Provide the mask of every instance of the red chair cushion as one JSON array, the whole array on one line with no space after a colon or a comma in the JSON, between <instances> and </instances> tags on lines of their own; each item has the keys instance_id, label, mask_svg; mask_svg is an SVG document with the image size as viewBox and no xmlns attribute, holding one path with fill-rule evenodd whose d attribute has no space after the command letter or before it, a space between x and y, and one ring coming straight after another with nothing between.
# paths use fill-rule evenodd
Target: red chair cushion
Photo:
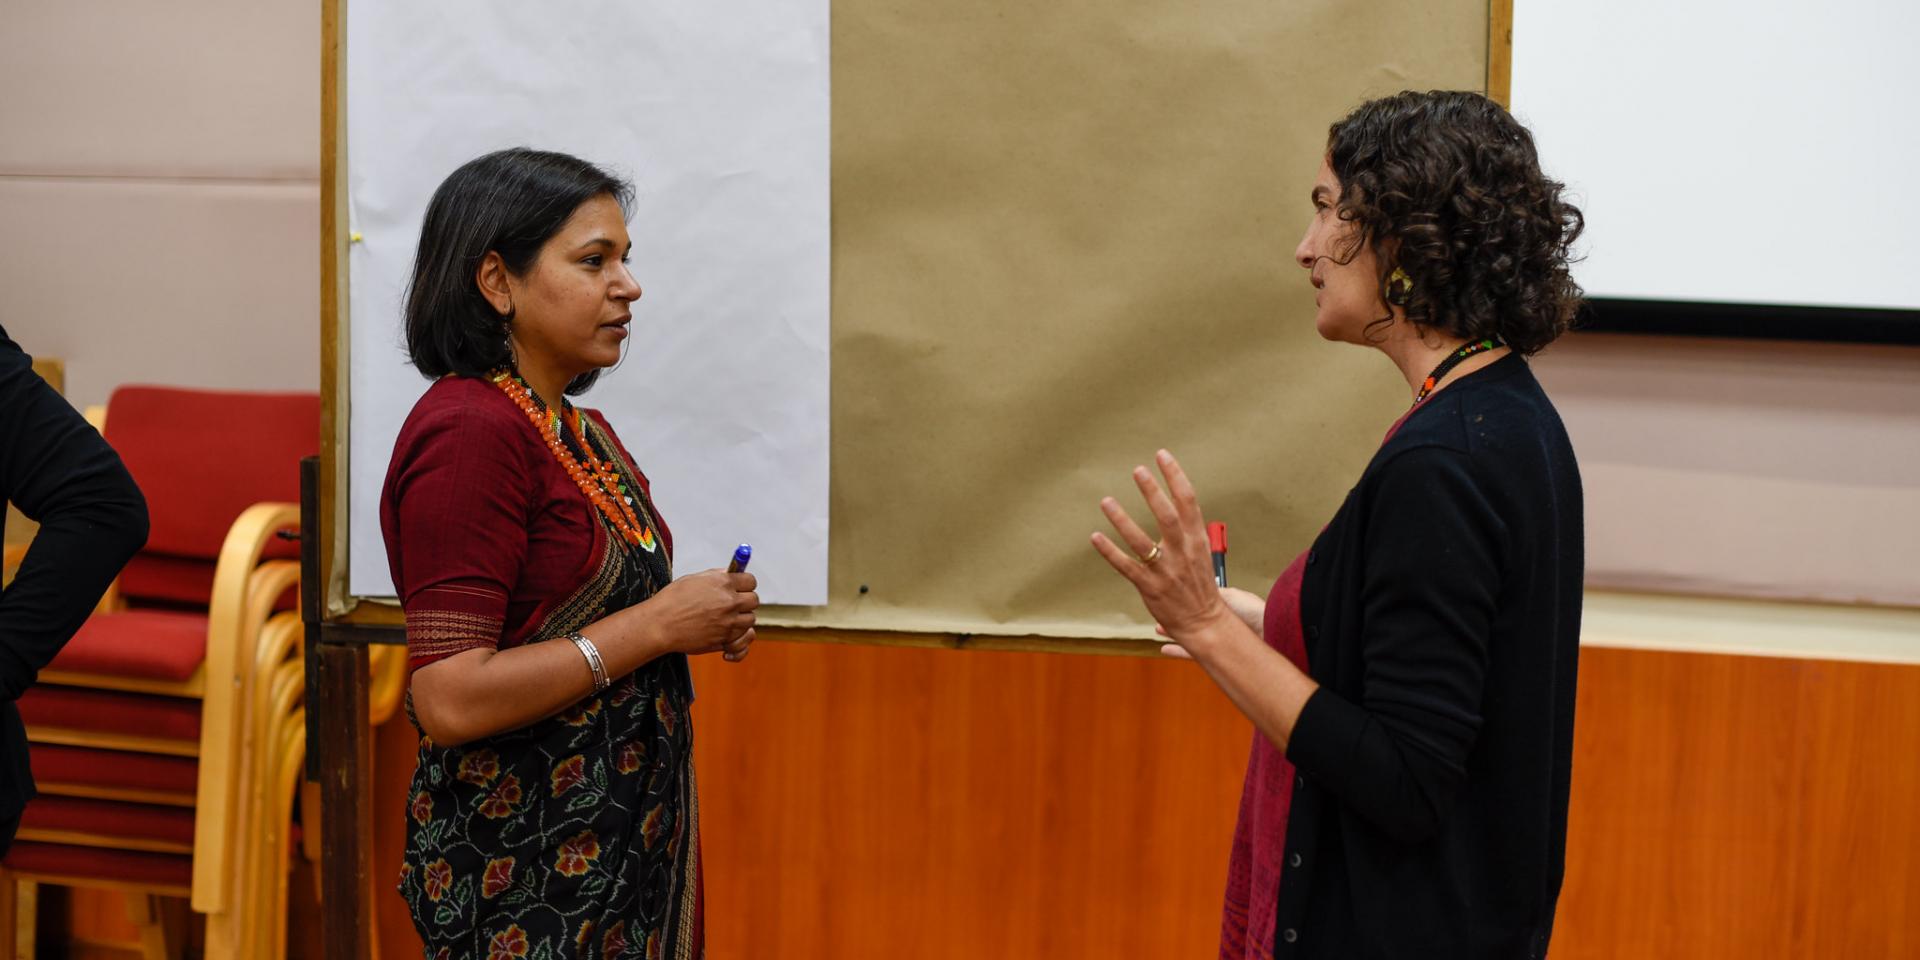
<instances>
[{"instance_id":1,"label":"red chair cushion","mask_svg":"<svg viewBox=\"0 0 1920 960\"><path fill-rule=\"evenodd\" d=\"M70 784L195 795L198 785L197 762L191 758L49 744L33 744L30 750L32 776L43 788L49 784Z\"/></svg>"},{"instance_id":2,"label":"red chair cushion","mask_svg":"<svg viewBox=\"0 0 1920 960\"><path fill-rule=\"evenodd\" d=\"M5 857L4 865L11 869L35 874L96 879L181 888L191 887L192 863L190 856L74 846L18 840Z\"/></svg>"},{"instance_id":3,"label":"red chair cushion","mask_svg":"<svg viewBox=\"0 0 1920 960\"><path fill-rule=\"evenodd\" d=\"M191 846L194 840L195 811L190 808L52 795L40 795L28 803L21 814L20 829L56 830L85 833L103 837L160 841Z\"/></svg>"},{"instance_id":4,"label":"red chair cushion","mask_svg":"<svg viewBox=\"0 0 1920 960\"><path fill-rule=\"evenodd\" d=\"M121 593L137 602L151 602L205 608L210 601L216 566L214 562L145 553L134 556L122 572L119 581ZM297 593L290 589L278 599L273 609L277 611L298 609ZM262 555L273 559L275 550L268 550Z\"/></svg>"},{"instance_id":5,"label":"red chair cushion","mask_svg":"<svg viewBox=\"0 0 1920 960\"><path fill-rule=\"evenodd\" d=\"M317 453L320 411L318 394L221 392L148 386L123 386L110 397L105 433L147 498L151 528L145 552L178 559L213 561L233 522L245 508L262 501L299 502L299 459ZM276 539L268 542L268 557L296 557L298 545ZM127 597L145 597L136 583L121 585Z\"/></svg>"},{"instance_id":6,"label":"red chair cushion","mask_svg":"<svg viewBox=\"0 0 1920 960\"><path fill-rule=\"evenodd\" d=\"M216 565L214 561L194 558L183 558L148 552L134 556L123 569L119 579L121 595L137 601L153 601L189 605L204 609L210 601Z\"/></svg>"},{"instance_id":7,"label":"red chair cushion","mask_svg":"<svg viewBox=\"0 0 1920 960\"><path fill-rule=\"evenodd\" d=\"M135 609L111 614L97 614L88 619L50 664L49 669L121 677L177 682L188 680L205 659L208 619L204 613Z\"/></svg>"},{"instance_id":8,"label":"red chair cushion","mask_svg":"<svg viewBox=\"0 0 1920 960\"><path fill-rule=\"evenodd\" d=\"M21 717L28 727L48 727L104 733L198 741L201 723L201 705L198 700L41 684L28 689L16 703Z\"/></svg>"}]
</instances>

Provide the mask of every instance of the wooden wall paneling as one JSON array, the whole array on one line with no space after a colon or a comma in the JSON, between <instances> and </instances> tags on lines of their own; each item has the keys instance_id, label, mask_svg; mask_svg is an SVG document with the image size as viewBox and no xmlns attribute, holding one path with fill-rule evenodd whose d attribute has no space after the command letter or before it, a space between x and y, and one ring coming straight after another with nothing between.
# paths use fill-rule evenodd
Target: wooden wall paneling
<instances>
[{"instance_id":1,"label":"wooden wall paneling","mask_svg":"<svg viewBox=\"0 0 1920 960\"><path fill-rule=\"evenodd\" d=\"M1920 831L1914 823L1920 801L1920 666L1590 649L1583 653L1567 875L1552 954L1555 959L1761 956L1887 958L1920 956Z\"/></svg>"},{"instance_id":2,"label":"wooden wall paneling","mask_svg":"<svg viewBox=\"0 0 1920 960\"><path fill-rule=\"evenodd\" d=\"M1150 659L763 642L744 665L697 659L695 715L713 958L1015 957L1209 956L1214 947L1224 870L1251 729L1192 665ZM1920 667L1590 648L1583 651L1566 884L1551 954L1553 960L1767 957L1911 958L1920 952L1920 769ZM402 902L392 893L415 742L403 719L377 731L374 876L383 957L418 955Z\"/></svg>"}]
</instances>

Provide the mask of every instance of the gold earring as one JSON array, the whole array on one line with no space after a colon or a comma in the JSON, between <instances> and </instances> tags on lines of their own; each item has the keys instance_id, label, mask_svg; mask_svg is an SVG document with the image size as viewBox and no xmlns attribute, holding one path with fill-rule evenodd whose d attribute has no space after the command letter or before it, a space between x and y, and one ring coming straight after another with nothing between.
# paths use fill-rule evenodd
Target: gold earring
<instances>
[{"instance_id":1,"label":"gold earring","mask_svg":"<svg viewBox=\"0 0 1920 960\"><path fill-rule=\"evenodd\" d=\"M1412 281L1409 275L1400 267L1396 267L1385 283L1384 299L1391 305L1405 307L1410 301L1412 289Z\"/></svg>"}]
</instances>

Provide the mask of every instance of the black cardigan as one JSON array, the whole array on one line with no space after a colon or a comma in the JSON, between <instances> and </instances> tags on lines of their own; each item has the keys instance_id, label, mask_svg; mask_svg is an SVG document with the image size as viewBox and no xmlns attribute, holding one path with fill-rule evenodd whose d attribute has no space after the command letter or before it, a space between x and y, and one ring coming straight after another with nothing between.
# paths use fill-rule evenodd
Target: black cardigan
<instances>
[{"instance_id":1,"label":"black cardigan","mask_svg":"<svg viewBox=\"0 0 1920 960\"><path fill-rule=\"evenodd\" d=\"M15 702L82 624L112 580L147 538L148 520L144 499L116 453L73 407L33 371L31 358L0 329L0 496L42 524L15 578L0 597L0 852L10 843L14 822L33 791L25 733Z\"/></svg>"},{"instance_id":2,"label":"black cardigan","mask_svg":"<svg viewBox=\"0 0 1920 960\"><path fill-rule=\"evenodd\" d=\"M1449 385L1412 413L1374 458L1309 553L1300 606L1312 675L1319 684L1297 721L1286 752L1299 773L1287 830L1275 947L1277 957L1404 958L1538 958L1545 954L1563 873L1584 559L1582 489L1574 454L1560 419L1524 360L1510 355Z\"/></svg>"}]
</instances>

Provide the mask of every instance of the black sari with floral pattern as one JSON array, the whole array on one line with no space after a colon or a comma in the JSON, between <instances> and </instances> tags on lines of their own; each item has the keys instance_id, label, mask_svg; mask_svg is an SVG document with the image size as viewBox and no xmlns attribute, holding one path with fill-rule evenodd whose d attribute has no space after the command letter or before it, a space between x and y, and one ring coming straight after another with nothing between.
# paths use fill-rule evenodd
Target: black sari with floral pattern
<instances>
[{"instance_id":1,"label":"black sari with floral pattern","mask_svg":"<svg viewBox=\"0 0 1920 960\"><path fill-rule=\"evenodd\" d=\"M697 796L692 763L691 682L685 655L657 658L561 713L521 729L446 749L423 735L412 787L400 891L408 902L430 958L696 960L704 955ZM619 609L642 602L671 578L670 562L655 536L643 547L631 547L602 520L598 570L542 622L535 637L560 638ZM632 466L600 426L582 417L596 454L619 469L644 523L656 527L653 510Z\"/></svg>"}]
</instances>

